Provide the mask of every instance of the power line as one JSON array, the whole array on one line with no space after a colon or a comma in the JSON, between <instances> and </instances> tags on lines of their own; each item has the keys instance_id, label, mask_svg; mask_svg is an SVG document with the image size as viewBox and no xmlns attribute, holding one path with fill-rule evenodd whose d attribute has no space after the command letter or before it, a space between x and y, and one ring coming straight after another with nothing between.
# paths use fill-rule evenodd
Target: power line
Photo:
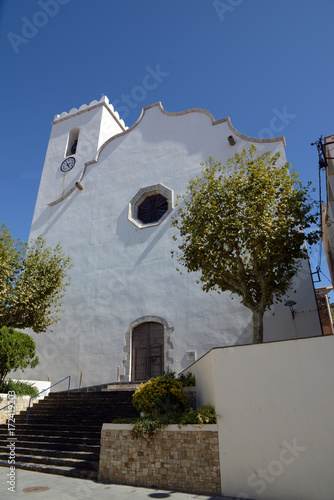
<instances>
[{"instance_id":1,"label":"power line","mask_svg":"<svg viewBox=\"0 0 334 500\"><path fill-rule=\"evenodd\" d=\"M321 135L318 140L311 144L312 146L315 145L317 146L318 154L318 172L319 194L319 226L322 231L322 200L321 177L321 171L327 169L327 160L325 154L325 148L323 142L323 136ZM319 271L323 274L321 270L322 245L322 241L320 237L319 241L318 258L318 264L316 270L313 274L318 274L318 281L320 281Z\"/></svg>"},{"instance_id":2,"label":"power line","mask_svg":"<svg viewBox=\"0 0 334 500\"><path fill-rule=\"evenodd\" d=\"M332 284L331 278L330 280L320 269L320 273Z\"/></svg>"}]
</instances>

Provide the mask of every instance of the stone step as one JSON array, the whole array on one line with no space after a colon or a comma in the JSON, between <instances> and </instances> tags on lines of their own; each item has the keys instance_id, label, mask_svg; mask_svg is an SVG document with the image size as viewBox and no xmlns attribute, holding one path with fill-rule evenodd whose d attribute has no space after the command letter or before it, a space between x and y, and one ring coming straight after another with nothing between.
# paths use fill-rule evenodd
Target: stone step
<instances>
[{"instance_id":1,"label":"stone step","mask_svg":"<svg viewBox=\"0 0 334 500\"><path fill-rule=\"evenodd\" d=\"M40 407L49 406L53 406L61 402L62 405L67 406L89 406L94 407L98 405L108 405L128 404L132 404L132 398L112 399L109 398L105 399L92 400L90 399L86 400L79 399L81 400L73 399L69 398L68 400L67 398L63 400L54 399L41 402Z\"/></svg>"},{"instance_id":2,"label":"stone step","mask_svg":"<svg viewBox=\"0 0 334 500\"><path fill-rule=\"evenodd\" d=\"M70 398L78 400L83 400L81 401L92 399L90 400L113 399L121 399L123 398L128 399L132 397L131 390L133 394L137 388L131 388L131 389L112 391L90 392L81 392L79 393L74 391L70 391L70 393L52 392L46 397L51 400L59 399L64 400L62 399ZM46 399L40 400L45 402Z\"/></svg>"},{"instance_id":3,"label":"stone step","mask_svg":"<svg viewBox=\"0 0 334 500\"><path fill-rule=\"evenodd\" d=\"M45 415L29 415L28 425L35 424L40 424L47 425L47 424L63 426L76 426L78 423L78 419L80 422L80 427L87 425L93 424L96 426L100 426L104 423L111 423L116 417L120 417L125 414L121 412L117 413L110 413L105 415L104 417L99 415L97 417L91 418L87 415L82 416L81 414L64 415L60 418L55 418L49 417ZM26 423L27 415L15 417L15 425L22 425ZM136 414L132 414L131 416L136 416Z\"/></svg>"},{"instance_id":4,"label":"stone step","mask_svg":"<svg viewBox=\"0 0 334 500\"><path fill-rule=\"evenodd\" d=\"M61 420L48 419L46 422L42 422L37 418L35 422L29 417L28 425L26 422L26 418L19 422L15 422L15 427L14 431L16 432L18 428L32 427L36 427L40 425L42 432L48 429L52 430L64 428L66 423L66 417ZM98 431L101 429L101 424L99 421L89 420L84 421L79 417L76 419L71 419L67 423L66 427L70 430L75 430L76 428L81 431L85 430L89 430Z\"/></svg>"},{"instance_id":5,"label":"stone step","mask_svg":"<svg viewBox=\"0 0 334 500\"><path fill-rule=\"evenodd\" d=\"M71 445L99 446L100 442L100 432L96 435L93 436L83 435L79 433L75 436L71 435L68 431L65 431L60 434L50 436L48 433L43 435L37 432L35 434L29 433L19 433L15 434L16 441L25 442L44 442L54 444L62 443L65 442ZM4 438L0 440L1 445L3 446L8 444L8 438Z\"/></svg>"},{"instance_id":6,"label":"stone step","mask_svg":"<svg viewBox=\"0 0 334 500\"><path fill-rule=\"evenodd\" d=\"M96 392L101 393L101 392L117 390L115 391L126 391L130 390L133 391L137 389L141 384L147 382L147 380L144 381L134 382L123 381L125 382L120 382L107 383L94 386L85 387L71 390L71 392L76 393L85 393L90 392L88 393ZM64 394L67 391L63 391Z\"/></svg>"},{"instance_id":7,"label":"stone step","mask_svg":"<svg viewBox=\"0 0 334 500\"><path fill-rule=\"evenodd\" d=\"M40 408L32 413L30 407L29 415L38 415L45 414L50 415L50 418L53 417L61 418L64 415L70 415L81 416L79 415L89 416L92 420L96 416L103 416L107 413L108 414L116 413L118 414L123 412L130 413L136 413L131 403L118 403L120 404L106 405L96 408L93 406L72 406L74 405L63 406L61 414L58 408L54 406L48 407L47 406ZM22 412L14 416L17 418L27 413Z\"/></svg>"},{"instance_id":8,"label":"stone step","mask_svg":"<svg viewBox=\"0 0 334 500\"><path fill-rule=\"evenodd\" d=\"M82 405L74 404L63 404L61 409L61 413L66 413L70 412L77 413L96 414L102 414L107 411L115 411L118 413L122 411L135 411L131 402L116 402L114 403L106 403L102 405L91 404L87 405L83 404ZM59 414L59 404L55 404L51 405L40 406L38 409L34 410L34 413L47 412L51 414L55 415ZM28 413L31 413L33 406Z\"/></svg>"},{"instance_id":9,"label":"stone step","mask_svg":"<svg viewBox=\"0 0 334 500\"><path fill-rule=\"evenodd\" d=\"M64 402L68 400L76 401L80 402L95 401L131 401L134 391L122 391L121 395L118 391L112 391L110 392L104 392L100 394L94 393L74 393L66 394L52 393L48 396L40 400L40 403L44 404L48 401L60 401Z\"/></svg>"},{"instance_id":10,"label":"stone step","mask_svg":"<svg viewBox=\"0 0 334 500\"><path fill-rule=\"evenodd\" d=\"M59 402L61 402L62 406L69 407L73 406L77 408L81 408L87 406L95 407L96 409L100 406L97 405L106 406L113 406L121 404L128 405L132 405L132 399L111 399L89 400L85 401L73 399L67 399L62 400L52 399L45 401L45 399L36 405L36 404L32 405L36 408L55 408L59 406Z\"/></svg>"},{"instance_id":11,"label":"stone step","mask_svg":"<svg viewBox=\"0 0 334 500\"><path fill-rule=\"evenodd\" d=\"M92 438L99 438L101 431L101 425L95 426L91 425L85 426L78 425L65 427L63 425L55 424L40 424L36 425L27 423L29 424L18 424L15 428L14 433L15 437L24 434L53 436L60 435L58 436L79 437L83 436L83 433ZM5 429L4 432L1 432L1 437L5 438L9 437L8 429Z\"/></svg>"},{"instance_id":12,"label":"stone step","mask_svg":"<svg viewBox=\"0 0 334 500\"><path fill-rule=\"evenodd\" d=\"M58 430L62 430L72 432L81 432L86 429L92 432L100 432L101 427L100 423L95 425L92 421L89 426L83 425L78 421L73 425L69 426L65 428L62 421L57 422L53 420L51 420L44 424L40 423L36 424L30 422L30 416L28 424L24 423L15 423L15 428L12 429L16 434L19 430L25 432L28 430L34 431L38 431L44 433L51 431ZM9 434L8 427L5 423L0 428L0 435Z\"/></svg>"},{"instance_id":13,"label":"stone step","mask_svg":"<svg viewBox=\"0 0 334 500\"><path fill-rule=\"evenodd\" d=\"M101 407L108 406L110 407L118 405L132 405L132 400L121 399L123 400L111 400L109 399L96 401L82 401L67 399L63 401L54 399L56 400L50 400L33 405L36 409L37 407L42 408L46 407L51 408L56 408L60 404L65 407L93 407L98 408L100 405Z\"/></svg>"},{"instance_id":14,"label":"stone step","mask_svg":"<svg viewBox=\"0 0 334 500\"><path fill-rule=\"evenodd\" d=\"M101 389L102 392L123 391L130 391L134 392L137 388L141 386L141 383L144 383L148 381L142 381L144 382L130 383L129 382L123 383L114 383L110 384L105 388Z\"/></svg>"},{"instance_id":15,"label":"stone step","mask_svg":"<svg viewBox=\"0 0 334 500\"><path fill-rule=\"evenodd\" d=\"M99 455L100 449L100 444L76 442L75 441L69 442L65 442L59 439L59 437L47 440L43 437L37 440L33 440L28 436L23 439L21 435L19 440L16 441L16 450L18 446L22 449L34 449L49 450L57 452L59 451L66 452L86 452ZM0 442L0 448L3 450L8 451L8 441Z\"/></svg>"},{"instance_id":16,"label":"stone step","mask_svg":"<svg viewBox=\"0 0 334 500\"><path fill-rule=\"evenodd\" d=\"M29 414L28 424L34 421L39 421L44 420L49 423L63 425L65 421L69 422L75 420L76 424L79 420L80 422L87 421L94 423L95 422L100 425L100 422L106 423L110 423L114 419L118 417L122 417L126 415L128 417L134 417L138 416L137 412L131 410L127 412L121 411L108 411L97 413L93 416L89 413L88 414L79 412L65 412L60 415L54 415L47 412L41 412ZM21 414L15 416L15 420L11 423L14 429L15 424L19 424L22 425L26 423L27 419L27 414Z\"/></svg>"},{"instance_id":17,"label":"stone step","mask_svg":"<svg viewBox=\"0 0 334 500\"><path fill-rule=\"evenodd\" d=\"M134 412L130 412L126 413L122 412L105 412L105 415L98 415L92 418L90 415L72 414L65 414L60 417L49 415L43 413L39 414L35 414L29 415L28 424L32 424L34 422L39 423L43 420L45 424L59 425L63 425L66 423L70 424L72 421L72 425L77 425L80 421L81 425L87 422L97 426L103 423L111 423L115 418L127 416L127 417L132 418L138 416L138 414ZM16 417L14 422L12 424L12 429L15 425L22 425L26 424L27 420L27 415L22 415Z\"/></svg>"},{"instance_id":18,"label":"stone step","mask_svg":"<svg viewBox=\"0 0 334 500\"><path fill-rule=\"evenodd\" d=\"M99 462L99 447L97 447L93 453L89 448L85 451L81 450L74 451L73 449L69 450L61 450L47 448L47 449L42 446L41 443L32 443L36 446L22 447L22 443L20 441L20 446L15 446L15 456L42 457L56 458L63 459L75 459L80 461ZM0 444L0 452L5 456L8 452L8 447L2 446ZM44 447L48 445L48 443L44 443Z\"/></svg>"},{"instance_id":19,"label":"stone step","mask_svg":"<svg viewBox=\"0 0 334 500\"><path fill-rule=\"evenodd\" d=\"M99 392L57 393L52 393L44 399L30 408L28 425L26 422L27 411L15 416L14 429L16 460L15 467L44 472L86 478L97 479L97 473L99 461L100 441L102 424L106 422L112 422L115 417L133 417L138 415L132 405L132 399L133 389L108 392ZM0 428L0 448L2 459L8 452L8 442L9 432L7 424L2 424ZM0 466L4 464L8 466L6 461L0 459Z\"/></svg>"},{"instance_id":20,"label":"stone step","mask_svg":"<svg viewBox=\"0 0 334 500\"><path fill-rule=\"evenodd\" d=\"M67 458L64 459L55 457L49 457L37 455L31 456L25 455L21 455L18 453L15 454L15 459L19 462L48 465L55 466L78 468L82 468L86 470L98 470L98 461L82 460Z\"/></svg>"},{"instance_id":21,"label":"stone step","mask_svg":"<svg viewBox=\"0 0 334 500\"><path fill-rule=\"evenodd\" d=\"M110 382L108 382L108 383L85 387L73 389L70 391L73 393L85 393L89 392L90 393L94 392L101 393L101 391L105 390L110 384ZM64 393L67 391L61 391Z\"/></svg>"}]
</instances>

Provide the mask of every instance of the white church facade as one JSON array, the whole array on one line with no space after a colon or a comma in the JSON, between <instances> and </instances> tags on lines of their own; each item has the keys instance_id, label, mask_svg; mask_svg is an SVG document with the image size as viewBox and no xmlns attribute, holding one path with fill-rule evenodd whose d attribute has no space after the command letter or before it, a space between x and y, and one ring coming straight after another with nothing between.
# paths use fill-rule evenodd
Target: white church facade
<instances>
[{"instance_id":1,"label":"white church facade","mask_svg":"<svg viewBox=\"0 0 334 500\"><path fill-rule=\"evenodd\" d=\"M196 282L196 275L176 271L177 263L170 252L178 247L172 238L176 231L171 225L172 216L176 214L175 201L177 194L184 194L189 180L201 172L201 163L211 156L223 163L231 156L252 144L257 145L259 151L280 151L282 163L285 159L284 137L263 140L246 137L234 129L228 118L215 121L210 113L199 108L177 113L166 112L159 103L146 107L135 124L128 129L105 96L99 100L54 117L30 235L31 240L41 234L51 246L60 242L65 253L72 257L71 283L63 299L64 318L45 333L34 335L40 363L34 370L24 372L24 378L57 381L71 374L72 387L95 385L112 382L145 380L168 369L180 372L213 347L252 343L252 323L250 311L228 293L205 293ZM264 315L264 342L322 335L309 264L305 260L286 299L295 300L294 314L283 304L276 305Z\"/></svg>"}]
</instances>

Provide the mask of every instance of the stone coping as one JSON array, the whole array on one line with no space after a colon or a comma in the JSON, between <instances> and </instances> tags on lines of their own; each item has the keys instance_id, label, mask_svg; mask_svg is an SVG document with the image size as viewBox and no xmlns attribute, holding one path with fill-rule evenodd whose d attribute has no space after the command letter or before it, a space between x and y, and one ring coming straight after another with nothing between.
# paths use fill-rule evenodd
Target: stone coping
<instances>
[{"instance_id":1,"label":"stone coping","mask_svg":"<svg viewBox=\"0 0 334 500\"><path fill-rule=\"evenodd\" d=\"M180 427L176 424L172 424L160 429L163 431L177 431L175 432L184 431L210 431L214 432L218 431L218 424L204 424L203 426L195 425L185 425ZM102 431L109 430L132 430L132 424L120 424L104 423L102 427Z\"/></svg>"},{"instance_id":2,"label":"stone coping","mask_svg":"<svg viewBox=\"0 0 334 500\"><path fill-rule=\"evenodd\" d=\"M0 400L3 399L7 399L8 397L8 393L0 393ZM15 395L15 398L30 399L31 396L27 395L19 396Z\"/></svg>"}]
</instances>

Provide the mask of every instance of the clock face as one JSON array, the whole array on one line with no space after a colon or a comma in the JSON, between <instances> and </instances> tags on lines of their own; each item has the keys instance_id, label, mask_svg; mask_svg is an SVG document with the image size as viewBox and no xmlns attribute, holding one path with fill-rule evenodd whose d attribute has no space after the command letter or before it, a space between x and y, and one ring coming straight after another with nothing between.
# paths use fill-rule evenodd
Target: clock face
<instances>
[{"instance_id":1,"label":"clock face","mask_svg":"<svg viewBox=\"0 0 334 500\"><path fill-rule=\"evenodd\" d=\"M71 170L74 167L75 163L75 158L73 157L67 157L62 163L60 167L60 170L63 172L67 172Z\"/></svg>"}]
</instances>

